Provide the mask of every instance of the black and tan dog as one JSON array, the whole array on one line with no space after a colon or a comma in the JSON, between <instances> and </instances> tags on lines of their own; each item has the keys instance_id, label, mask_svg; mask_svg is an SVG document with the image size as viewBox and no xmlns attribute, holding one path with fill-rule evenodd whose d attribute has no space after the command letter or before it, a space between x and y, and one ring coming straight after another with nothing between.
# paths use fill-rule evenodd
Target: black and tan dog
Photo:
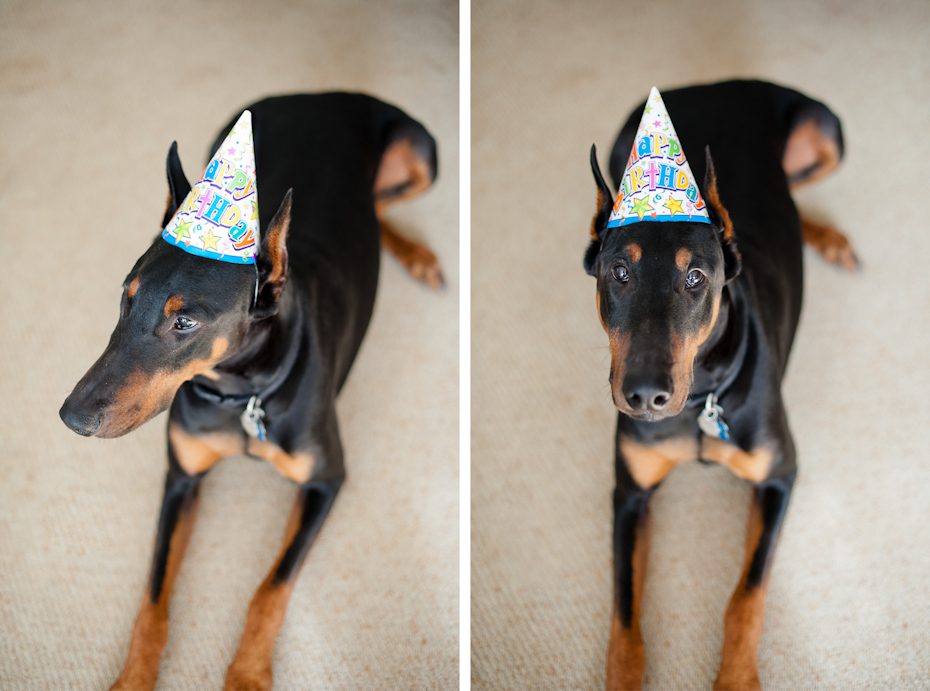
<instances>
[{"instance_id":1,"label":"black and tan dog","mask_svg":"<svg viewBox=\"0 0 930 691\"><path fill-rule=\"evenodd\" d=\"M114 688L153 688L168 630L168 600L194 522L200 483L208 471L224 457L244 454L267 461L299 487L280 555L251 602L241 642L225 679L229 689L270 688L272 651L297 574L346 476L335 405L370 321L376 292L382 243L416 277L436 287L443 281L436 258L428 249L400 236L379 219L386 205L424 192L436 178L436 143L423 126L393 106L360 94L332 93L270 98L251 105L259 189L261 242L257 265L238 265L196 257L157 238L126 276L119 320L104 353L79 382L60 410L61 419L78 434L114 437L128 433L168 407L168 470L149 581L134 628L124 667ZM167 161L169 192L163 227L191 189L173 143ZM253 395L261 397L268 437L260 441L246 434L239 416ZM231 127L231 121L213 144L214 153Z\"/></svg>"},{"instance_id":2,"label":"black and tan dog","mask_svg":"<svg viewBox=\"0 0 930 691\"><path fill-rule=\"evenodd\" d=\"M757 81L737 81L665 92L663 96L684 147L695 153L707 146L706 154L690 159L696 176L704 172L704 193L712 223L637 223L607 230L613 195L601 174L592 148L591 162L598 189L598 206L584 268L597 279L597 311L609 338L611 355L610 383L614 404L618 408L614 537L615 601L607 664L608 689L640 688L646 661L639 622L648 550L648 502L653 492L678 464L693 460L720 463L754 486L742 575L726 611L722 657L715 686L724 689L758 688L757 650L762 628L767 575L796 474L796 455L781 394L781 384L800 313L802 290L802 242L809 243L829 261L854 269L858 262L846 238L839 231L801 220L791 197L792 188L821 178L837 166L844 150L839 120L826 106L789 89ZM611 176L619 183L643 112L643 105L629 117L614 145L610 162ZM715 394L729 426L728 440L701 433L698 419L711 393Z\"/></svg>"}]
</instances>

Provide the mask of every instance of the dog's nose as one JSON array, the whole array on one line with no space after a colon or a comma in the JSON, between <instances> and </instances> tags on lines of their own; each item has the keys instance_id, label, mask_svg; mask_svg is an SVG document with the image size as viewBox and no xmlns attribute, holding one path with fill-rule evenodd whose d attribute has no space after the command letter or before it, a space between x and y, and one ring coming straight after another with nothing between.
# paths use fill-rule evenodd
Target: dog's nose
<instances>
[{"instance_id":1,"label":"dog's nose","mask_svg":"<svg viewBox=\"0 0 930 691\"><path fill-rule=\"evenodd\" d=\"M628 377L624 386L624 397L634 412L652 411L657 412L665 408L671 399L670 387L660 382L638 377Z\"/></svg>"},{"instance_id":2,"label":"dog's nose","mask_svg":"<svg viewBox=\"0 0 930 691\"><path fill-rule=\"evenodd\" d=\"M88 414L82 413L72 408L66 401L59 412L60 417L65 424L73 431L83 436L92 436L99 428L101 424L101 416L98 414Z\"/></svg>"}]
</instances>

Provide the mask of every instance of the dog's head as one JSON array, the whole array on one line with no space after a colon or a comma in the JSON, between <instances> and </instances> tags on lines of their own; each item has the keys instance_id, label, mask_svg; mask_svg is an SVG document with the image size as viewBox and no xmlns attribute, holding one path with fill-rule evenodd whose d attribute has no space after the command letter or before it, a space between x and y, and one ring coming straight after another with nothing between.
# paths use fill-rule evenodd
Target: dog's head
<instances>
[{"instance_id":1,"label":"dog's head","mask_svg":"<svg viewBox=\"0 0 930 691\"><path fill-rule=\"evenodd\" d=\"M592 239L584 259L586 271L597 278L597 309L601 323L608 335L611 353L610 383L614 405L623 413L638 420L655 421L678 415L684 407L692 386L695 358L716 324L724 284L739 274L740 262L730 219L719 197L713 165L708 148L704 189L712 224L679 222L669 223L643 222L607 230L614 196L601 175L593 146L590 160L597 187L597 210L591 228Z\"/></svg>"},{"instance_id":2,"label":"dog's head","mask_svg":"<svg viewBox=\"0 0 930 691\"><path fill-rule=\"evenodd\" d=\"M66 399L59 413L65 425L83 436L116 437L128 433L168 407L180 385L198 375L215 377L214 367L236 354L253 324L276 313L287 276L286 238L291 216L291 194L289 190L263 237L257 265L240 265L194 256L158 237L136 263L124 280L119 318L106 349ZM175 143L170 146L167 163L169 188L168 203L162 226L167 224L191 188L183 172Z\"/></svg>"}]
</instances>

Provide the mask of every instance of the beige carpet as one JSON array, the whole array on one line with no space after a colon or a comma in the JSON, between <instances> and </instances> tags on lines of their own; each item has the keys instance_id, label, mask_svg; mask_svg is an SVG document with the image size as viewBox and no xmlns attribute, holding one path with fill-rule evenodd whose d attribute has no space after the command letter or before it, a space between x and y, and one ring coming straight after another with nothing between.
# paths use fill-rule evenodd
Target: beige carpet
<instances>
[{"instance_id":1,"label":"beige carpet","mask_svg":"<svg viewBox=\"0 0 930 691\"><path fill-rule=\"evenodd\" d=\"M276 689L434 689L455 686L458 672L457 333L458 103L457 8L454 2L249 2L65 3L3 0L0 4L0 229L5 261L0 276L0 440L0 689L101 689L118 674L147 573L165 467L164 415L121 440L84 440L66 429L56 414L65 395L102 350L116 320L121 280L158 229L165 198L164 160L170 140L177 139L187 171L195 174L217 129L243 104L267 94L340 88L368 91L403 107L426 124L440 141L440 178L424 198L391 211L398 226L426 240L441 256L450 288L438 295L416 284L386 257L374 322L338 408L350 477L301 576L274 655ZM247 602L277 555L294 489L266 465L236 458L221 465L204 483L200 517L178 580L160 689L219 689L241 633Z\"/></svg>"},{"instance_id":2,"label":"beige carpet","mask_svg":"<svg viewBox=\"0 0 930 691\"><path fill-rule=\"evenodd\" d=\"M927 515L930 498L930 369L928 365L930 290L927 166L930 159L930 6L923 0L895 3L848 2L584 3L476 1L473 6L473 581L472 586L473 676L478 689L592 689L602 686L611 604L610 536L614 414L606 383L610 356L595 313L594 282L580 266L596 195L586 158L593 141L604 163L619 125L654 83L661 88L739 76L759 76L791 85L827 101L843 119L849 155L837 175L800 195L800 206L821 219L833 220L852 236L866 267L860 275L844 275L807 253L805 309L785 389L801 470L772 574L759 672L768 689L910 689L930 687L930 537ZM739 571L749 489L721 468L692 465L676 470L655 498L651 562L645 602L646 686L652 689L710 689L719 659L723 611Z\"/></svg>"}]
</instances>

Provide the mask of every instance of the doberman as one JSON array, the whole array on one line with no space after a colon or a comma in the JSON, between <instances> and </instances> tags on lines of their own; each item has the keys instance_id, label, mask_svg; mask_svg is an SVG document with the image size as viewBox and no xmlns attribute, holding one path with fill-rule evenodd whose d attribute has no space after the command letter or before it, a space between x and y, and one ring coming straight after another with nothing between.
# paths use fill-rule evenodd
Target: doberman
<instances>
[{"instance_id":1,"label":"doberman","mask_svg":"<svg viewBox=\"0 0 930 691\"><path fill-rule=\"evenodd\" d=\"M684 148L697 155L689 160L696 177L703 173L704 193L712 223L637 223L607 230L614 194L603 178L592 146L591 161L598 197L584 269L597 279L597 310L611 348L610 386L618 417L615 445L614 546L614 607L606 674L608 689L640 688L645 662L640 616L649 541L648 499L677 464L692 460L720 463L753 486L743 572L726 611L723 651L715 688L759 688L757 649L761 634L767 575L796 474L796 454L781 394L781 385L800 313L802 292L802 243L809 243L829 261L851 269L859 263L847 239L838 230L801 220L791 197L792 188L819 179L837 167L844 151L840 121L826 106L795 91L761 81L732 81L665 92L663 96ZM610 172L616 184L622 178L645 103L633 112L619 133L610 157ZM702 433L699 418L709 406L730 428L721 438Z\"/></svg>"},{"instance_id":2,"label":"doberman","mask_svg":"<svg viewBox=\"0 0 930 691\"><path fill-rule=\"evenodd\" d=\"M269 201L260 207L261 246L254 266L202 259L156 238L125 278L119 319L106 349L64 403L59 414L67 426L83 436L115 437L128 433L168 407L168 469L149 580L135 624L125 664L113 688L153 688L167 636L168 599L195 519L200 484L209 470L224 457L246 455L267 461L299 487L281 552L251 602L239 648L226 674L227 689L271 688L271 656L296 576L346 476L335 406L372 315L379 271L380 244L397 257L413 276L436 288L443 282L438 262L431 250L397 234L381 217L391 203L418 195L430 187L437 173L436 144L426 128L397 108L363 94L329 93L272 97L248 106L252 114L259 199ZM168 199L163 228L191 189L173 142L167 156ZM247 436L239 417L256 394L267 417L266 439ZM235 119L222 130L210 152L217 151Z\"/></svg>"}]
</instances>

